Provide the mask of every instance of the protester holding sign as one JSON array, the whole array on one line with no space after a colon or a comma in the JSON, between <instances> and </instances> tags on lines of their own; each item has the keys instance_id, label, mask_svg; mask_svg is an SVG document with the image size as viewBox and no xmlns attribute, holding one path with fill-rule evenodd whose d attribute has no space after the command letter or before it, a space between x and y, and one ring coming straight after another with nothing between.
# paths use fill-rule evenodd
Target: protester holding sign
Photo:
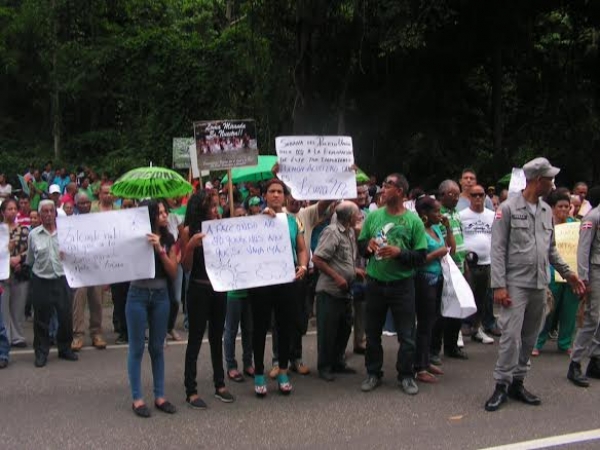
<instances>
[{"instance_id":1,"label":"protester holding sign","mask_svg":"<svg viewBox=\"0 0 600 450\"><path fill-rule=\"evenodd\" d=\"M58 357L70 361L78 361L78 356L71 350L72 336L72 295L66 279L65 274L59 253L59 244L56 223L56 208L53 200L42 200L39 205L39 209L42 225L32 230L29 235L26 265L32 268L31 295L34 312L34 337L35 367L42 367L46 365L50 347L50 339L49 330L50 322L55 311L58 319L58 332L56 337L58 350Z\"/></svg>"},{"instance_id":2,"label":"protester holding sign","mask_svg":"<svg viewBox=\"0 0 600 450\"><path fill-rule=\"evenodd\" d=\"M559 351L566 352L570 350L576 325L576 317L579 304L579 299L573 292L569 285L561 278L562 282L558 282L559 277L554 267L550 265L550 282L549 287L554 299L554 308L546 318L544 326L538 337L535 347L532 352L532 356L538 356L545 344L551 331L558 329L557 347ZM563 225L576 222L573 218L569 216L571 205L568 191L560 189L552 192L546 197L546 201L552 209L555 230L558 235ZM566 260L566 255L562 254L559 240L557 235L557 247L562 257ZM579 228L576 223L574 231L578 233ZM576 249L577 242L575 239L574 248Z\"/></svg>"},{"instance_id":3,"label":"protester holding sign","mask_svg":"<svg viewBox=\"0 0 600 450\"><path fill-rule=\"evenodd\" d=\"M167 329L170 305L168 291L168 278L174 280L176 276L177 263L173 237L168 230L168 208L164 203L152 200L147 203L150 218L151 232L147 236L149 244L153 247L155 263L155 277L150 279L132 281L128 293L126 304L126 317L128 329L129 350L128 355L128 372L133 401L132 408L137 416L146 418L152 415L143 398L141 382L141 366L145 345L145 331L147 326L149 331L148 342L148 350L151 358L154 388L155 406L158 410L170 414L176 413L176 409L164 396L164 373L165 369L163 352Z\"/></svg>"},{"instance_id":4,"label":"protester holding sign","mask_svg":"<svg viewBox=\"0 0 600 450\"><path fill-rule=\"evenodd\" d=\"M191 408L198 409L206 409L206 404L199 396L197 390L197 361L207 324L209 329L209 341L213 371L213 380L215 388L215 397L226 403L234 402L234 397L225 387L224 379L222 339L223 335L226 311L226 292L216 292L210 282L206 269L203 241L205 234L201 233L202 221L218 219L217 204L214 197L205 191L200 191L192 196L187 205L187 210L181 237L183 255L182 264L184 271L190 273L187 297L186 296L188 319L188 343L186 348L184 381L186 392L186 401Z\"/></svg>"},{"instance_id":5,"label":"protester holding sign","mask_svg":"<svg viewBox=\"0 0 600 450\"><path fill-rule=\"evenodd\" d=\"M288 394L293 390L287 373L290 356L290 330L295 324L293 301L289 299L289 294L297 291L294 282L251 289L250 294L254 326L253 343L255 366L255 392L257 396L263 396L267 394L267 386L264 374L264 355L266 335L272 315L274 312L279 342L279 372L277 376L278 390L283 394ZM307 275L308 255L303 236L303 228L301 223L290 214L286 214L289 228L294 261L296 268L296 280L302 280ZM286 189L281 181L275 179L267 182L265 198L268 207L262 212L272 216L283 211Z\"/></svg>"}]
</instances>

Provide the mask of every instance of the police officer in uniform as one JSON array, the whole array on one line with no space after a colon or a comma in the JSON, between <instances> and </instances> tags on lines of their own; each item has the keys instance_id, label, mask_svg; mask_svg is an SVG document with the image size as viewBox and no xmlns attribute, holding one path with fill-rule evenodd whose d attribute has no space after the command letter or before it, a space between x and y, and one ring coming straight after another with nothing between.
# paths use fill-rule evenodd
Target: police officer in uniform
<instances>
[{"instance_id":1,"label":"police officer in uniform","mask_svg":"<svg viewBox=\"0 0 600 450\"><path fill-rule=\"evenodd\" d=\"M574 384L581 387L589 387L588 377L600 379L600 205L600 185L590 189L589 200L593 209L581 220L577 258L579 275L587 287L587 300L585 306L583 323L574 342L567 378ZM581 360L589 354L590 359L584 376L581 369Z\"/></svg>"},{"instance_id":2,"label":"police officer in uniform","mask_svg":"<svg viewBox=\"0 0 600 450\"><path fill-rule=\"evenodd\" d=\"M561 170L553 167L546 158L536 158L523 166L526 180L526 187L521 194L510 198L498 207L492 229L491 268L491 286L494 290L494 301L501 305L499 324L502 331L499 346L499 353L494 373L496 389L485 405L486 411L496 411L509 397L531 405L539 405L542 401L524 388L523 382L528 370L529 357L536 341L543 317L547 286L549 282L549 263L568 281L576 294L581 295L585 292L585 285L560 257L555 246L553 218L551 207L540 199L548 194L553 186L553 179Z\"/></svg>"}]
</instances>

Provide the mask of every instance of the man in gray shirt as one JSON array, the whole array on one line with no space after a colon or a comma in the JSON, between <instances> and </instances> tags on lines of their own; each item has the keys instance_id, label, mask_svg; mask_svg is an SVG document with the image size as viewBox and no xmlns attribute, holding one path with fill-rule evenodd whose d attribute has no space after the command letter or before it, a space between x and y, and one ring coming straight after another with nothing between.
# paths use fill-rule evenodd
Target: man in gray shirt
<instances>
[{"instance_id":1,"label":"man in gray shirt","mask_svg":"<svg viewBox=\"0 0 600 450\"><path fill-rule=\"evenodd\" d=\"M494 291L494 301L501 305L499 324L502 331L499 346L499 352L494 374L496 385L495 391L485 405L486 411L496 411L509 397L531 405L539 405L542 401L524 388L523 382L528 370L528 363L540 329L546 298L546 291L549 280L549 262L568 281L575 293L581 295L585 290L585 285L563 260L558 253L555 243L552 209L539 198L547 195L553 187L553 179L561 169L553 167L546 158L536 158L523 166L526 179L526 187L521 194L510 198L498 207L492 229L491 270L491 286Z\"/></svg>"},{"instance_id":2,"label":"man in gray shirt","mask_svg":"<svg viewBox=\"0 0 600 450\"><path fill-rule=\"evenodd\" d=\"M353 202L345 201L337 206L336 211L337 221L327 226L323 231L313 257L313 262L320 272L316 287L317 299L318 366L319 377L327 381L334 381L334 373L357 373L354 369L347 367L344 358L344 352L351 332L352 320L352 297L350 287L356 276L355 260L357 253L356 238L354 232L354 228L359 217L359 209Z\"/></svg>"},{"instance_id":3,"label":"man in gray shirt","mask_svg":"<svg viewBox=\"0 0 600 450\"><path fill-rule=\"evenodd\" d=\"M588 377L600 380L600 205L600 185L590 189L589 201L593 209L582 219L577 250L578 274L587 287L587 297L584 312L583 324L579 329L574 342L567 378L576 385L582 387L589 387ZM581 362L588 354L590 359L585 376L581 373Z\"/></svg>"},{"instance_id":4,"label":"man in gray shirt","mask_svg":"<svg viewBox=\"0 0 600 450\"><path fill-rule=\"evenodd\" d=\"M56 224L56 210L54 202L50 200L42 200L39 205L38 210L41 217L42 225L32 230L29 235L28 249L26 263L32 269L31 292L34 311L34 337L35 367L42 367L46 365L50 347L49 324L54 310L56 310L59 325L57 336L58 357L70 361L75 361L79 358L71 349L73 335L72 316L72 300L71 291L67 283L60 256Z\"/></svg>"}]
</instances>

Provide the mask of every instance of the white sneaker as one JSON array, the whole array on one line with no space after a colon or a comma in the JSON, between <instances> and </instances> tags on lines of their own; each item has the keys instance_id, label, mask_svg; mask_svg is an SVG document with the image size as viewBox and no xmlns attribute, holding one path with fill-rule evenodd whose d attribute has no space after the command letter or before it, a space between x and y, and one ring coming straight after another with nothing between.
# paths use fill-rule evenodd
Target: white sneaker
<instances>
[{"instance_id":1,"label":"white sneaker","mask_svg":"<svg viewBox=\"0 0 600 450\"><path fill-rule=\"evenodd\" d=\"M492 344L494 343L494 339L489 336L485 334L481 327L480 327L474 335L472 335L472 340L485 344Z\"/></svg>"},{"instance_id":2,"label":"white sneaker","mask_svg":"<svg viewBox=\"0 0 600 450\"><path fill-rule=\"evenodd\" d=\"M396 336L397 334L396 332L384 331L381 333L385 336Z\"/></svg>"},{"instance_id":3,"label":"white sneaker","mask_svg":"<svg viewBox=\"0 0 600 450\"><path fill-rule=\"evenodd\" d=\"M457 347L462 348L465 346L464 343L462 332L459 331L459 333L457 341Z\"/></svg>"}]
</instances>

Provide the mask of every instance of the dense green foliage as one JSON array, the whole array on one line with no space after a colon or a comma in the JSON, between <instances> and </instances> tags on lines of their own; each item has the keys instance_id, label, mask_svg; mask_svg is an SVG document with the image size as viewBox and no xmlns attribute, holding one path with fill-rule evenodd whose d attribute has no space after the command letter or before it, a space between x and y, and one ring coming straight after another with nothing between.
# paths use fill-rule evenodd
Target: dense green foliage
<instances>
[{"instance_id":1,"label":"dense green foliage","mask_svg":"<svg viewBox=\"0 0 600 450\"><path fill-rule=\"evenodd\" d=\"M348 134L354 138L357 162L368 172L383 173L392 169L409 173L409 179L429 186L448 176L455 177L463 166L475 166L487 181L496 179L531 156L542 154L564 168L563 182L600 179L600 2L585 0L559 1L389 0L3 0L0 13L0 169L9 172L49 159L97 165L114 173L149 162L170 165L172 137L192 135L192 120L254 117L257 121L261 152L273 153L274 137L281 134Z\"/></svg>"}]
</instances>

